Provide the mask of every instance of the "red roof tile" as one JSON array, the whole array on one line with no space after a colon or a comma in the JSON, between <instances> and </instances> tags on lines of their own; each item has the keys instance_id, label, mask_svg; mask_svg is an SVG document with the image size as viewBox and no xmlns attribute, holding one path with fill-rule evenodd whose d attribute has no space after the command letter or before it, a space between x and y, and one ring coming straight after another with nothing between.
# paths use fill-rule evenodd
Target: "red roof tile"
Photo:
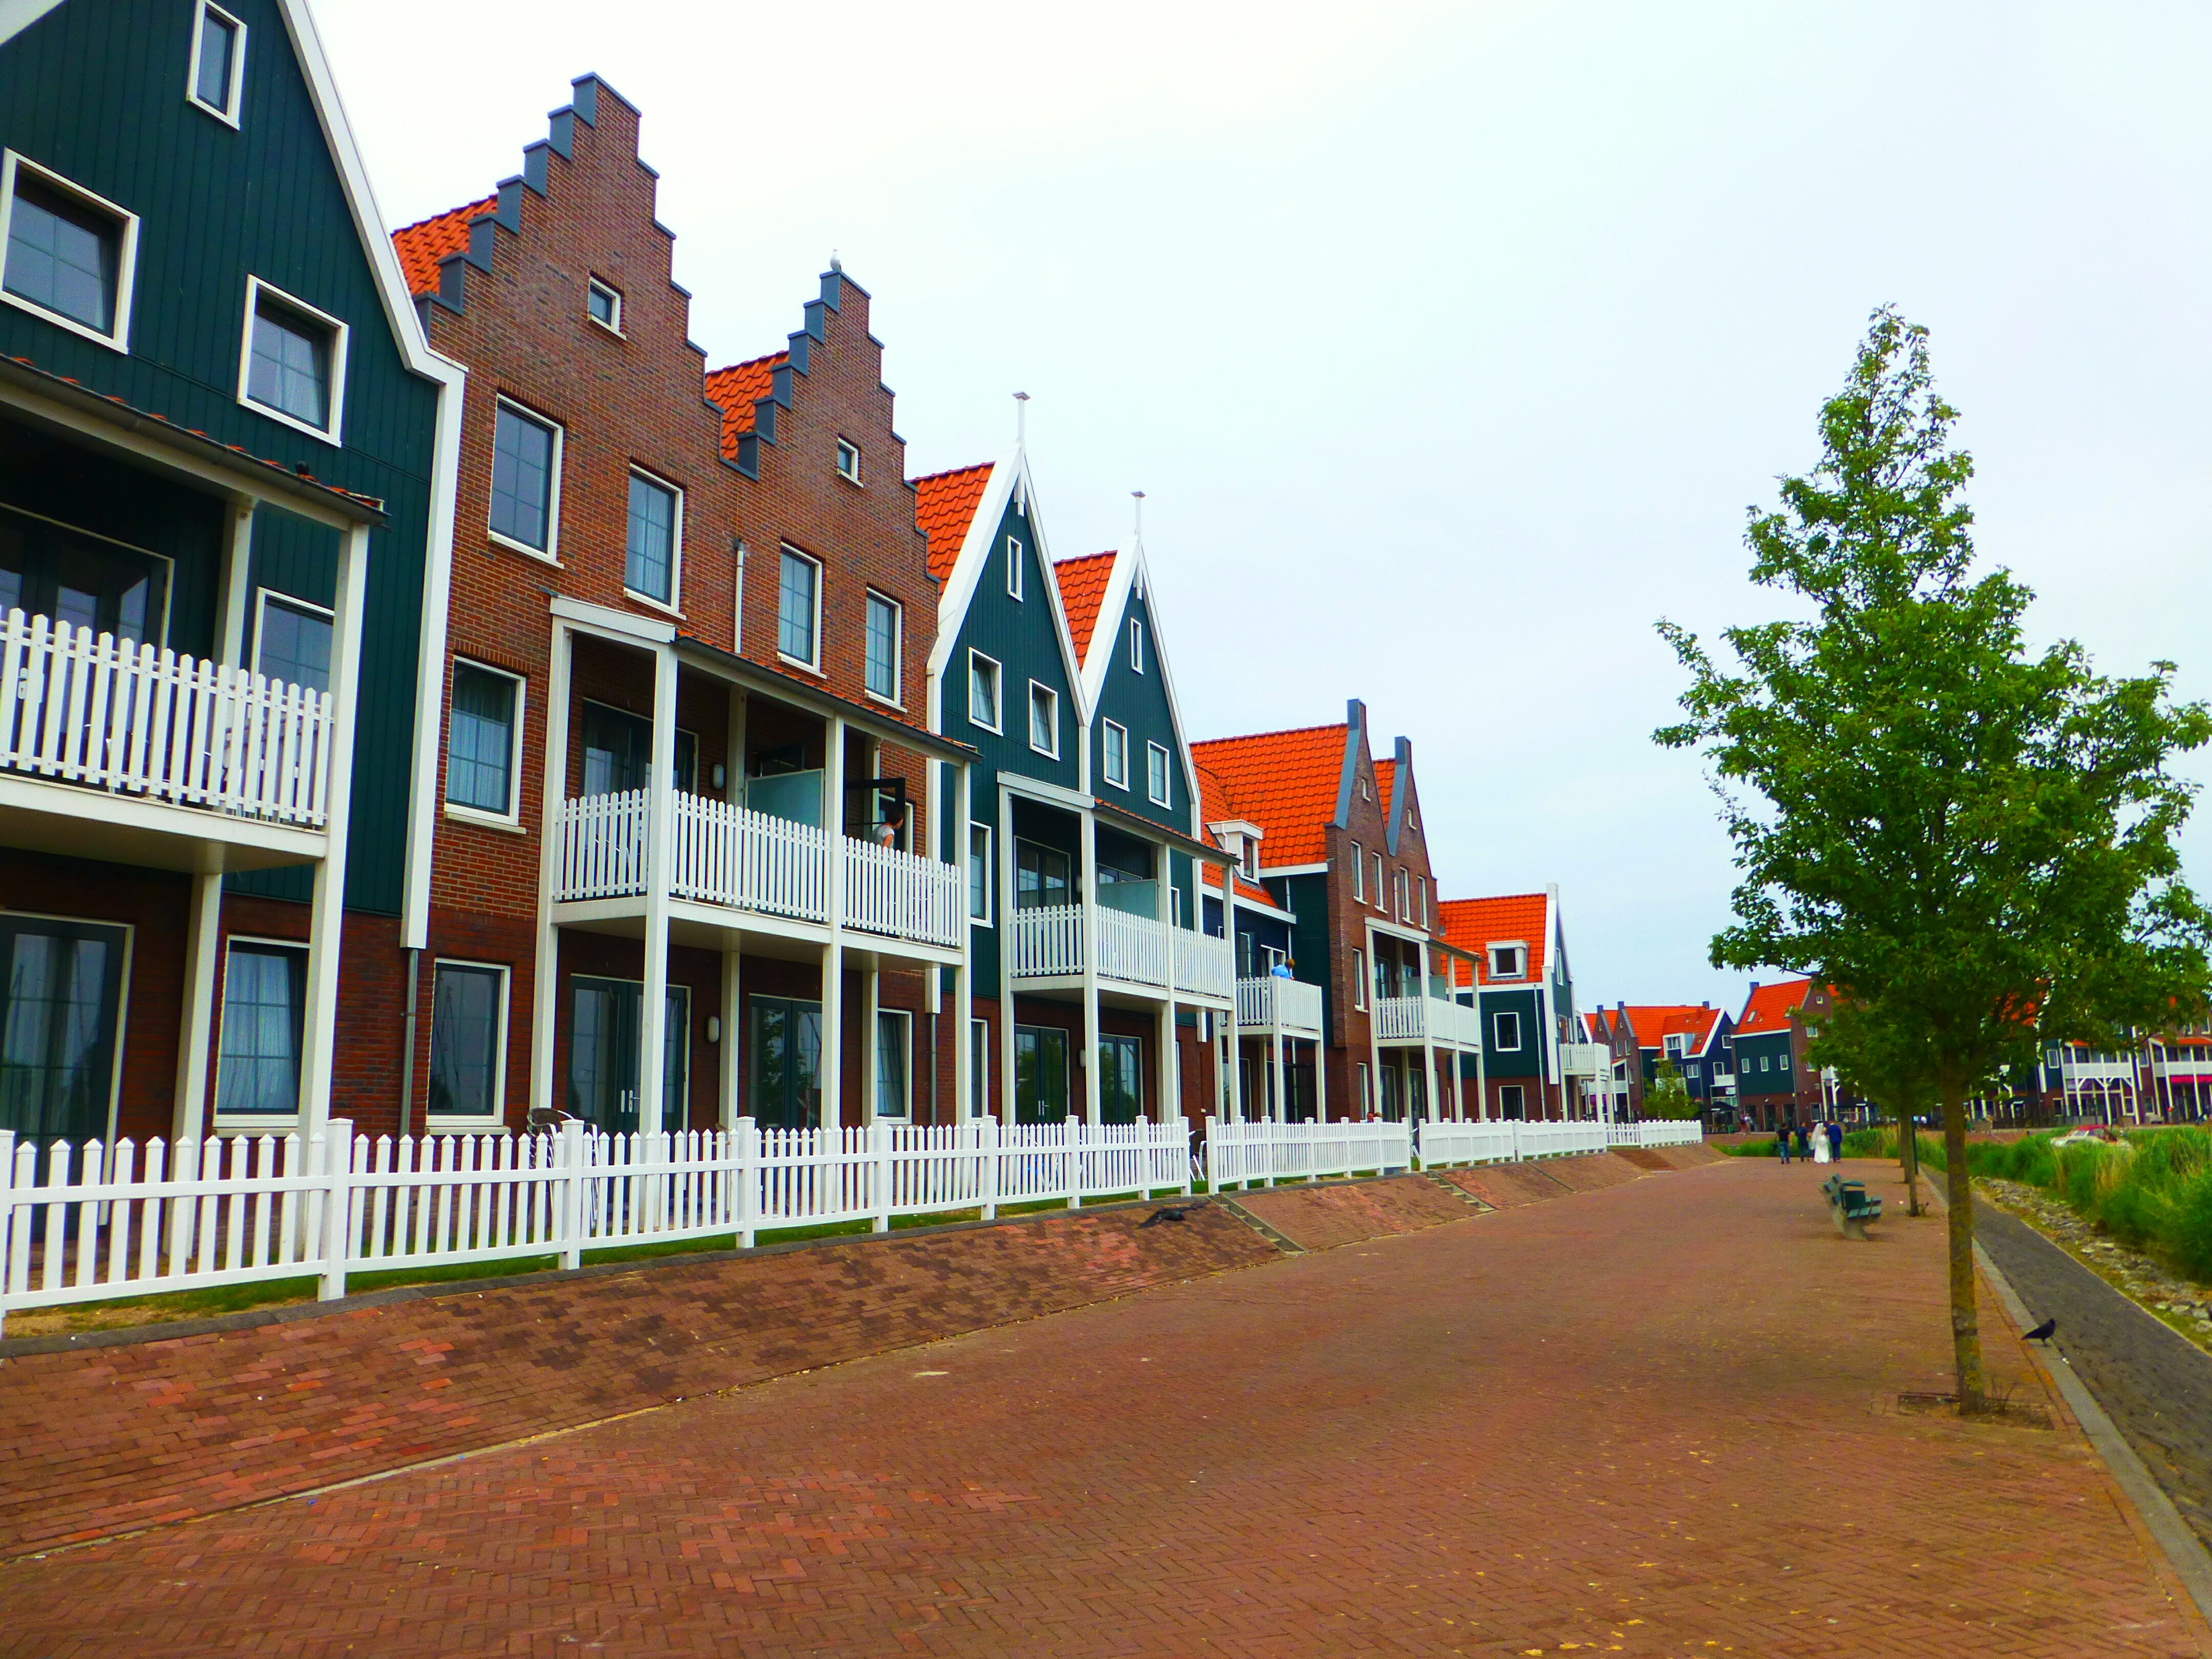
<instances>
[{"instance_id":1,"label":"red roof tile","mask_svg":"<svg viewBox=\"0 0 2212 1659\"><path fill-rule=\"evenodd\" d=\"M915 480L917 526L926 534L929 574L941 583L948 579L994 471L990 462L930 475Z\"/></svg>"},{"instance_id":2,"label":"red roof tile","mask_svg":"<svg viewBox=\"0 0 2212 1659\"><path fill-rule=\"evenodd\" d=\"M1809 979L1797 979L1757 986L1750 993L1735 1027L1738 1031L1760 1032L1789 1029L1791 1015L1802 1003L1813 983Z\"/></svg>"},{"instance_id":3,"label":"red roof tile","mask_svg":"<svg viewBox=\"0 0 2212 1659\"><path fill-rule=\"evenodd\" d=\"M1374 763L1379 801L1385 823L1389 821L1395 781L1395 759L1376 759Z\"/></svg>"},{"instance_id":4,"label":"red roof tile","mask_svg":"<svg viewBox=\"0 0 2212 1659\"><path fill-rule=\"evenodd\" d=\"M1639 1048L1663 1048L1666 1036L1681 1032L1693 1037L1692 1049L1702 1052L1721 1016L1720 1011L1696 1005L1629 1005L1625 1011Z\"/></svg>"},{"instance_id":5,"label":"red roof tile","mask_svg":"<svg viewBox=\"0 0 2212 1659\"><path fill-rule=\"evenodd\" d=\"M1054 568L1079 665L1085 663L1117 555L1111 551L1057 561Z\"/></svg>"},{"instance_id":6,"label":"red roof tile","mask_svg":"<svg viewBox=\"0 0 2212 1659\"><path fill-rule=\"evenodd\" d=\"M439 264L443 258L465 251L469 240L469 221L497 207L497 196L461 206L392 232L392 241L411 295L434 295L439 289Z\"/></svg>"},{"instance_id":7,"label":"red roof tile","mask_svg":"<svg viewBox=\"0 0 2212 1659\"><path fill-rule=\"evenodd\" d=\"M1524 975L1504 983L1520 984L1540 982L1547 970L1549 940L1547 934L1548 897L1545 893L1440 901L1438 909L1443 937L1449 942L1482 958L1482 983L1493 983L1489 972L1488 945L1493 942L1516 942L1527 945L1528 956ZM1455 984L1470 984L1468 963L1455 962Z\"/></svg>"},{"instance_id":8,"label":"red roof tile","mask_svg":"<svg viewBox=\"0 0 2212 1659\"><path fill-rule=\"evenodd\" d=\"M1237 891L1239 901L1260 903L1279 908L1283 908L1266 889L1238 874L1237 878ZM1228 867L1207 865L1207 886L1218 889L1221 884L1221 877Z\"/></svg>"},{"instance_id":9,"label":"red roof tile","mask_svg":"<svg viewBox=\"0 0 2212 1659\"><path fill-rule=\"evenodd\" d=\"M789 361L787 349L709 372L705 376L705 399L723 410L721 447L725 459L736 459L738 437L756 429L756 403L770 395L775 370Z\"/></svg>"},{"instance_id":10,"label":"red roof tile","mask_svg":"<svg viewBox=\"0 0 2212 1659\"><path fill-rule=\"evenodd\" d=\"M1193 744L1192 752L1200 778L1204 823L1237 819L1258 824L1264 832L1261 852L1263 866L1318 863L1327 857L1327 830L1334 817L1348 728L1340 724L1237 737Z\"/></svg>"}]
</instances>

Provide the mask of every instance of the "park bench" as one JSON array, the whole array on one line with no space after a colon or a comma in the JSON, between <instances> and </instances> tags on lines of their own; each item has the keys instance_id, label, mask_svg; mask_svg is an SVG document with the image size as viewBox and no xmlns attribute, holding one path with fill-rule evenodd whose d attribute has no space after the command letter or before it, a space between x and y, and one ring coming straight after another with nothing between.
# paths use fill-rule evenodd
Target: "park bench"
<instances>
[{"instance_id":1,"label":"park bench","mask_svg":"<svg viewBox=\"0 0 2212 1659\"><path fill-rule=\"evenodd\" d=\"M1830 1177L1820 1188L1839 1232L1846 1237L1864 1242L1866 1223L1880 1219L1882 1202L1879 1197L1869 1197L1862 1182L1847 1181L1839 1175Z\"/></svg>"}]
</instances>

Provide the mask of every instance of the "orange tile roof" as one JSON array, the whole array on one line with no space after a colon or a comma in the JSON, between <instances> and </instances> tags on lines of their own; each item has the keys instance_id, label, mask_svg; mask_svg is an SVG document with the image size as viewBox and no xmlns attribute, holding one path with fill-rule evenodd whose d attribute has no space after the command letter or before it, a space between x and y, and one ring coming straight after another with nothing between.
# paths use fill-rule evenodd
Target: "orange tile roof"
<instances>
[{"instance_id":1,"label":"orange tile roof","mask_svg":"<svg viewBox=\"0 0 2212 1659\"><path fill-rule=\"evenodd\" d=\"M439 288L439 264L443 258L465 251L469 240L469 221L495 209L497 204L496 195L433 216L392 232L392 239L410 292L417 296L435 294Z\"/></svg>"},{"instance_id":2,"label":"orange tile roof","mask_svg":"<svg viewBox=\"0 0 2212 1659\"><path fill-rule=\"evenodd\" d=\"M1261 850L1262 866L1317 863L1327 858L1327 830L1334 817L1348 727L1339 724L1210 740L1190 745L1200 782L1203 823L1239 819L1258 824L1264 832Z\"/></svg>"},{"instance_id":3,"label":"orange tile roof","mask_svg":"<svg viewBox=\"0 0 2212 1659\"><path fill-rule=\"evenodd\" d=\"M1395 781L1395 760L1377 759L1374 763L1378 797L1383 817L1387 824L1390 817Z\"/></svg>"},{"instance_id":4,"label":"orange tile roof","mask_svg":"<svg viewBox=\"0 0 2212 1659\"><path fill-rule=\"evenodd\" d=\"M1735 1024L1739 1032L1769 1031L1789 1029L1791 1014L1801 1006L1812 987L1812 981L1802 978L1757 986L1749 994L1742 1012Z\"/></svg>"},{"instance_id":5,"label":"orange tile roof","mask_svg":"<svg viewBox=\"0 0 2212 1659\"><path fill-rule=\"evenodd\" d=\"M1079 665L1085 660L1117 555L1110 550L1098 554L1075 556L1056 562L1054 570Z\"/></svg>"},{"instance_id":6,"label":"orange tile roof","mask_svg":"<svg viewBox=\"0 0 2212 1659\"><path fill-rule=\"evenodd\" d=\"M1693 1048L1701 1053L1721 1015L1720 1011L1694 1005L1629 1005L1625 1011L1639 1048L1662 1048L1665 1036L1682 1032L1695 1038Z\"/></svg>"},{"instance_id":7,"label":"orange tile roof","mask_svg":"<svg viewBox=\"0 0 2212 1659\"><path fill-rule=\"evenodd\" d=\"M775 371L790 360L787 349L708 372L705 378L705 399L724 411L720 447L726 459L736 459L738 438L756 429L756 403L771 394Z\"/></svg>"},{"instance_id":8,"label":"orange tile roof","mask_svg":"<svg viewBox=\"0 0 2212 1659\"><path fill-rule=\"evenodd\" d=\"M1482 983L1540 983L1546 975L1549 945L1547 924L1549 898L1545 893L1439 901L1438 910L1444 939L1449 942L1482 958ZM1493 981L1489 972L1487 946L1492 942L1523 942L1529 951L1526 974L1515 981ZM1455 984L1469 985L1468 964L1454 961Z\"/></svg>"},{"instance_id":9,"label":"orange tile roof","mask_svg":"<svg viewBox=\"0 0 2212 1659\"><path fill-rule=\"evenodd\" d=\"M1237 892L1240 902L1249 902L1264 904L1278 908L1284 908L1269 891L1239 874L1237 878ZM1228 867L1208 865L1207 869L1207 886L1217 889L1221 885L1220 876Z\"/></svg>"},{"instance_id":10,"label":"orange tile roof","mask_svg":"<svg viewBox=\"0 0 2212 1659\"><path fill-rule=\"evenodd\" d=\"M985 463L923 477L914 481L916 495L916 524L926 536L928 573L941 584L949 577L991 477L994 464Z\"/></svg>"}]
</instances>

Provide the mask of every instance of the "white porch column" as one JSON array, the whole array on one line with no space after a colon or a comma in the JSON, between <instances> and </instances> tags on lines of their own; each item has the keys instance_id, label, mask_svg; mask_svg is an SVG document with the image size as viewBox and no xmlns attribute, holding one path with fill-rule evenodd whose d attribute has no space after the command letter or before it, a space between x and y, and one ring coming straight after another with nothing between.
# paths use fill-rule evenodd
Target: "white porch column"
<instances>
[{"instance_id":1,"label":"white porch column","mask_svg":"<svg viewBox=\"0 0 2212 1659\"><path fill-rule=\"evenodd\" d=\"M1316 1086L1316 1123L1327 1122L1326 1058L1328 1050L1324 1016L1324 1032L1314 1040L1313 1046Z\"/></svg>"},{"instance_id":2,"label":"white porch column","mask_svg":"<svg viewBox=\"0 0 2212 1659\"><path fill-rule=\"evenodd\" d=\"M1383 1097L1383 1082L1379 1036L1381 986L1395 981L1395 969L1387 979L1377 971L1379 939L1370 922L1365 929L1366 944L1365 965L1370 983L1367 992L1370 1006L1370 1099L1358 1103L1363 1112L1371 1108L1379 1119Z\"/></svg>"},{"instance_id":3,"label":"white porch column","mask_svg":"<svg viewBox=\"0 0 2212 1659\"><path fill-rule=\"evenodd\" d=\"M219 948L222 873L218 871L192 874L185 951L185 970L180 1024L179 1060L172 1132L173 1139L199 1139L205 1133Z\"/></svg>"},{"instance_id":4,"label":"white porch column","mask_svg":"<svg viewBox=\"0 0 2212 1659\"><path fill-rule=\"evenodd\" d=\"M1018 1091L1015 1036L1015 984L1012 975L1012 939L1016 892L1012 794L1002 787L999 790L998 886L994 902L994 918L999 929L999 1034L1001 1058L1000 1120L1004 1127L1012 1127L1018 1122Z\"/></svg>"},{"instance_id":5,"label":"white porch column","mask_svg":"<svg viewBox=\"0 0 2212 1659\"><path fill-rule=\"evenodd\" d=\"M1422 1020L1423 1044L1420 1051L1424 1073L1421 1104L1425 1115L1432 1120L1441 1118L1435 1057L1436 1052L1434 1027L1437 1017L1429 1012L1432 1002L1430 948L1425 943L1418 947L1420 954L1418 974L1418 988ZM1407 1105L1408 1121L1412 1120L1413 1103L1409 1086Z\"/></svg>"},{"instance_id":6,"label":"white porch column","mask_svg":"<svg viewBox=\"0 0 2212 1659\"><path fill-rule=\"evenodd\" d=\"M246 647L248 605L251 590L251 561L253 517L257 503L252 497L235 497L228 503L227 556L219 575L218 612L220 622L216 660L234 668L244 668L248 664Z\"/></svg>"},{"instance_id":7,"label":"white porch column","mask_svg":"<svg viewBox=\"0 0 2212 1659\"><path fill-rule=\"evenodd\" d=\"M1074 1059L1083 1066L1085 1121L1096 1127L1102 1121L1102 1083L1098 1057L1100 1033L1097 964L1098 940L1095 816L1088 807L1081 811L1081 867L1079 886L1083 933L1082 1030Z\"/></svg>"},{"instance_id":8,"label":"white porch column","mask_svg":"<svg viewBox=\"0 0 2212 1659\"><path fill-rule=\"evenodd\" d=\"M961 927L961 962L951 969L954 978L951 1012L955 1032L955 1051L953 1058L954 1121L963 1121L981 1115L975 1085L972 1028L974 929L972 916ZM963 762L954 768L952 852L962 877L963 912L971 908L966 898L969 866L971 779L969 766ZM983 874L988 883L994 873L987 867Z\"/></svg>"},{"instance_id":9,"label":"white porch column","mask_svg":"<svg viewBox=\"0 0 2212 1659\"><path fill-rule=\"evenodd\" d=\"M1489 1118L1491 1110L1486 1085L1486 1046L1488 1036L1480 995L1480 969L1475 969L1475 988L1473 992L1476 1035L1475 1055L1477 1066L1478 1118L1485 1121Z\"/></svg>"},{"instance_id":10,"label":"white porch column","mask_svg":"<svg viewBox=\"0 0 2212 1659\"><path fill-rule=\"evenodd\" d=\"M843 957L842 939L845 859L845 721L833 715L825 723L824 817L829 834L828 897L830 938L823 949L822 977L823 1089L822 1126L826 1128L842 1124L843 1037L842 1026Z\"/></svg>"},{"instance_id":11,"label":"white porch column","mask_svg":"<svg viewBox=\"0 0 2212 1659\"><path fill-rule=\"evenodd\" d=\"M1288 1121L1287 1071L1285 1060L1285 1040L1280 1027L1279 1002L1277 1003L1278 1013L1269 1036L1270 1054L1273 1077L1273 1110L1271 1115L1273 1121L1283 1124Z\"/></svg>"},{"instance_id":12,"label":"white porch column","mask_svg":"<svg viewBox=\"0 0 2212 1659\"><path fill-rule=\"evenodd\" d=\"M555 1075L556 1033L559 1004L558 931L553 919L553 896L560 877L562 852L558 818L565 799L573 635L567 623L553 620L545 700L540 836L541 855L532 1036L531 1104L536 1110L550 1112L556 1104L557 1079ZM517 764L520 765L524 745L517 741Z\"/></svg>"},{"instance_id":13,"label":"white porch column","mask_svg":"<svg viewBox=\"0 0 2212 1659\"><path fill-rule=\"evenodd\" d=\"M639 1041L638 1128L641 1134L656 1134L664 1127L670 897L675 872L674 771L678 669L672 646L662 645L653 649L654 699L647 811L643 981Z\"/></svg>"},{"instance_id":14,"label":"white porch column","mask_svg":"<svg viewBox=\"0 0 2212 1659\"><path fill-rule=\"evenodd\" d=\"M301 1058L301 1129L308 1134L319 1131L329 1117L335 1047L355 739L358 723L358 683L370 530L361 525L348 533L337 575L329 681L335 692L328 761L326 852L314 868Z\"/></svg>"},{"instance_id":15,"label":"white porch column","mask_svg":"<svg viewBox=\"0 0 2212 1659\"><path fill-rule=\"evenodd\" d=\"M741 949L727 947L723 953L721 1028L720 1054L720 1125L725 1128L734 1128L742 1113L742 1098L744 1053L742 1039Z\"/></svg>"},{"instance_id":16,"label":"white porch column","mask_svg":"<svg viewBox=\"0 0 2212 1659\"><path fill-rule=\"evenodd\" d=\"M1168 979L1166 1000L1158 1021L1159 1036L1156 1057L1157 1095L1153 1120L1163 1124L1170 1121L1176 1082L1176 925L1174 921L1171 852L1165 843L1157 844L1156 917L1167 932ZM1194 882L1201 867L1194 860Z\"/></svg>"},{"instance_id":17,"label":"white porch column","mask_svg":"<svg viewBox=\"0 0 2212 1659\"><path fill-rule=\"evenodd\" d=\"M1239 1023L1237 958L1234 919L1236 902L1235 871L1224 866L1222 870L1224 938L1231 957L1231 993L1226 1022L1228 1065L1224 1069L1225 1119L1235 1123L1243 1121L1241 1094L1241 1031Z\"/></svg>"}]
</instances>

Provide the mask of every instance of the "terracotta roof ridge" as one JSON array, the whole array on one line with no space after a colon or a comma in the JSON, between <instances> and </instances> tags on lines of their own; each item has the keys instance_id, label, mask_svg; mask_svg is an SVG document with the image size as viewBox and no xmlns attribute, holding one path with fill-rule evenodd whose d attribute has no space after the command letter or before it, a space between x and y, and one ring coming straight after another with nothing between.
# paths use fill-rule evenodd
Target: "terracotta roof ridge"
<instances>
[{"instance_id":1,"label":"terracotta roof ridge","mask_svg":"<svg viewBox=\"0 0 2212 1659\"><path fill-rule=\"evenodd\" d=\"M493 210L497 207L498 197L495 191L491 195L428 215L408 224L395 228L391 234L396 237L426 226L465 214L473 216L477 213Z\"/></svg>"},{"instance_id":2,"label":"terracotta roof ridge","mask_svg":"<svg viewBox=\"0 0 2212 1659\"><path fill-rule=\"evenodd\" d=\"M1230 735L1225 737L1194 740L1190 746L1194 749L1267 738L1334 731L1341 732L1348 729L1346 721L1334 722Z\"/></svg>"},{"instance_id":3,"label":"terracotta roof ridge","mask_svg":"<svg viewBox=\"0 0 2212 1659\"><path fill-rule=\"evenodd\" d=\"M918 486L923 483L944 479L994 467L997 464L990 459L944 469L935 472L917 475L908 482Z\"/></svg>"}]
</instances>

